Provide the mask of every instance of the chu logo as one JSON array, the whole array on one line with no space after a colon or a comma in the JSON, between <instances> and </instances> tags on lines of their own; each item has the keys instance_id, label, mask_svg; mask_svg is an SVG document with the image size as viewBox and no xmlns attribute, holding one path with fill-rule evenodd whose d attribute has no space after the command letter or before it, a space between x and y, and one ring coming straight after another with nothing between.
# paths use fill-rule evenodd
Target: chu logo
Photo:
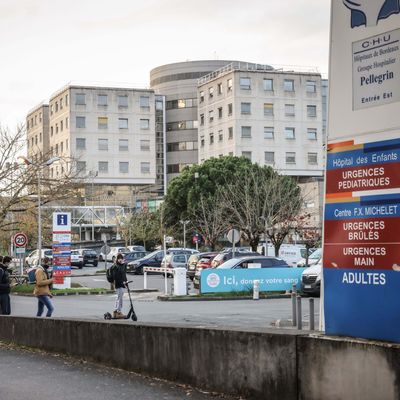
<instances>
[{"instance_id":1,"label":"chu logo","mask_svg":"<svg viewBox=\"0 0 400 400\"><path fill-rule=\"evenodd\" d=\"M220 277L216 274L214 273L212 273L208 275L207 280L207 285L212 288L216 288L220 283Z\"/></svg>"},{"instance_id":2,"label":"chu logo","mask_svg":"<svg viewBox=\"0 0 400 400\"><path fill-rule=\"evenodd\" d=\"M388 18L391 14L400 14L400 0L343 0L344 5L351 10L351 28L352 28L364 25L368 27L375 26L378 24L379 20Z\"/></svg>"}]
</instances>

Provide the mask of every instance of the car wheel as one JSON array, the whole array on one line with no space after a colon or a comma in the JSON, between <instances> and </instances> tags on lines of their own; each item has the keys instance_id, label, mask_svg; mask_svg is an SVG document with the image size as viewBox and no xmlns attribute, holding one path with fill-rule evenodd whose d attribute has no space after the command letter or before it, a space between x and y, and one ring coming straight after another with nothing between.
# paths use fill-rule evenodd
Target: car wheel
<instances>
[{"instance_id":1,"label":"car wheel","mask_svg":"<svg viewBox=\"0 0 400 400\"><path fill-rule=\"evenodd\" d=\"M83 268L83 263L79 263L81 264L78 264L78 268L81 269Z\"/></svg>"},{"instance_id":2,"label":"car wheel","mask_svg":"<svg viewBox=\"0 0 400 400\"><path fill-rule=\"evenodd\" d=\"M99 255L99 261L103 262L104 260L103 256L101 255Z\"/></svg>"},{"instance_id":3,"label":"car wheel","mask_svg":"<svg viewBox=\"0 0 400 400\"><path fill-rule=\"evenodd\" d=\"M96 267L98 266L98 262L97 261L93 263L93 266Z\"/></svg>"},{"instance_id":4,"label":"car wheel","mask_svg":"<svg viewBox=\"0 0 400 400\"><path fill-rule=\"evenodd\" d=\"M193 276L189 276L189 278L193 283L194 277Z\"/></svg>"}]
</instances>

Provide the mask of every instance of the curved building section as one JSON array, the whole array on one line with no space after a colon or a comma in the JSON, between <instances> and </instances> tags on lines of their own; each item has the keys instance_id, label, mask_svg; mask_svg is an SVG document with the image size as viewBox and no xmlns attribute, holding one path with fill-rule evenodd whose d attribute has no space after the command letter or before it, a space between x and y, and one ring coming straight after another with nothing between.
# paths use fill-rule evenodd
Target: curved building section
<instances>
[{"instance_id":1,"label":"curved building section","mask_svg":"<svg viewBox=\"0 0 400 400\"><path fill-rule=\"evenodd\" d=\"M157 94L166 95L166 161L167 179L168 181L179 174L182 170L186 166L198 163L198 100L197 96L198 90L198 79L215 71L231 63L233 60L202 60L200 61L192 61L169 64L157 67L150 71L150 81L151 87Z\"/></svg>"}]
</instances>

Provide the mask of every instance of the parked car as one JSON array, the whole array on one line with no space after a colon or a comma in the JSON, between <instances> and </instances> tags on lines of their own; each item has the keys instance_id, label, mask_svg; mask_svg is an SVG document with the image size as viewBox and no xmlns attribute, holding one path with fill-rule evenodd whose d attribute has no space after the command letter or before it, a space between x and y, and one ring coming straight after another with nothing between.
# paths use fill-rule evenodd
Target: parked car
<instances>
[{"instance_id":1,"label":"parked car","mask_svg":"<svg viewBox=\"0 0 400 400\"><path fill-rule=\"evenodd\" d=\"M134 261L138 260L146 256L148 253L144 251L133 251L124 255L125 262L127 263L127 272L132 272L132 267L131 263Z\"/></svg>"},{"instance_id":2,"label":"parked car","mask_svg":"<svg viewBox=\"0 0 400 400\"><path fill-rule=\"evenodd\" d=\"M221 265L216 268L219 269L234 269L257 268L291 268L284 260L276 257L262 256L258 255L256 256L248 256L232 258L228 260ZM198 269L195 274L193 282L195 288L199 289L201 280L201 273L202 269Z\"/></svg>"},{"instance_id":3,"label":"parked car","mask_svg":"<svg viewBox=\"0 0 400 400\"><path fill-rule=\"evenodd\" d=\"M134 273L135 274L143 274L143 267L155 267L159 268L161 266L161 262L164 256L164 251L162 250L157 250L153 252L149 254L148 254L142 258L129 262L127 266L127 270Z\"/></svg>"},{"instance_id":4,"label":"parked car","mask_svg":"<svg viewBox=\"0 0 400 400\"><path fill-rule=\"evenodd\" d=\"M131 252L137 251L142 252L146 252L145 247L140 245L129 245L131 246L127 246L128 250Z\"/></svg>"},{"instance_id":5,"label":"parked car","mask_svg":"<svg viewBox=\"0 0 400 400\"><path fill-rule=\"evenodd\" d=\"M167 254L163 259L160 266L161 272L164 276L163 269L166 268L170 268L168 269L177 268L187 268L187 263L190 256L190 254L178 253L177 254L173 253L171 254ZM167 274L167 276L172 276L172 274Z\"/></svg>"},{"instance_id":6,"label":"parked car","mask_svg":"<svg viewBox=\"0 0 400 400\"><path fill-rule=\"evenodd\" d=\"M78 252L82 255L83 259L83 265L91 264L92 265L95 267L97 267L99 259L96 250L92 249L77 249Z\"/></svg>"},{"instance_id":7,"label":"parked car","mask_svg":"<svg viewBox=\"0 0 400 400\"><path fill-rule=\"evenodd\" d=\"M200 252L194 249L188 248L168 248L166 252L168 254L196 254Z\"/></svg>"},{"instance_id":8,"label":"parked car","mask_svg":"<svg viewBox=\"0 0 400 400\"><path fill-rule=\"evenodd\" d=\"M28 267L31 267L39 265L41 261L44 257L48 257L52 263L53 254L52 256L52 250L50 249L42 249L41 252L41 256L39 260L39 250L35 250L33 251L25 258L25 262Z\"/></svg>"},{"instance_id":9,"label":"parked car","mask_svg":"<svg viewBox=\"0 0 400 400\"><path fill-rule=\"evenodd\" d=\"M115 262L117 254L122 253L122 254L126 254L130 252L128 248L126 247L111 247L110 250L106 257L104 253L100 253L99 256L99 260L101 261L105 261L105 260L113 262Z\"/></svg>"},{"instance_id":10,"label":"parked car","mask_svg":"<svg viewBox=\"0 0 400 400\"><path fill-rule=\"evenodd\" d=\"M83 255L77 250L71 250L71 257L70 259L71 267L74 266L80 268L78 269L82 269L84 264L83 259Z\"/></svg>"},{"instance_id":11,"label":"parked car","mask_svg":"<svg viewBox=\"0 0 400 400\"><path fill-rule=\"evenodd\" d=\"M308 266L311 266L316 264L321 260L322 256L322 248L319 248L317 249L309 255L308 260ZM297 267L305 267L306 265L306 260L307 259L303 258L297 263Z\"/></svg>"},{"instance_id":12,"label":"parked car","mask_svg":"<svg viewBox=\"0 0 400 400\"><path fill-rule=\"evenodd\" d=\"M306 294L319 296L320 292L322 273L322 259L320 259L319 262L305 269L302 274L301 285L301 290L303 294Z\"/></svg>"},{"instance_id":13,"label":"parked car","mask_svg":"<svg viewBox=\"0 0 400 400\"><path fill-rule=\"evenodd\" d=\"M227 261L233 258L233 253L232 248L229 249L224 251L220 253L212 260L211 265L212 268L215 268ZM256 256L260 256L260 254L255 252L252 252L247 249L241 248L235 248L235 257Z\"/></svg>"},{"instance_id":14,"label":"parked car","mask_svg":"<svg viewBox=\"0 0 400 400\"><path fill-rule=\"evenodd\" d=\"M196 267L201 259L203 263L207 263L209 269L211 266L211 262L215 256L219 254L220 253L214 252L206 252L204 253L198 253L192 254L189 258L187 266L187 275L192 281L193 279L196 271Z\"/></svg>"}]
</instances>

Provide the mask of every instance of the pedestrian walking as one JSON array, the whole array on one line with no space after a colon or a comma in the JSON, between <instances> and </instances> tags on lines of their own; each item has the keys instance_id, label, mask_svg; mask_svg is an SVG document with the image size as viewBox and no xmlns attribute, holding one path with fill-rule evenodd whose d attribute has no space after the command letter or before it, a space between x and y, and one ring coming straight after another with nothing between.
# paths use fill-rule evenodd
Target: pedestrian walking
<instances>
[{"instance_id":1,"label":"pedestrian walking","mask_svg":"<svg viewBox=\"0 0 400 400\"><path fill-rule=\"evenodd\" d=\"M125 318L125 316L122 312L124 290L126 287L127 278L126 273L126 263L124 262L124 258L123 254L119 253L116 259L116 263L110 268L113 268L113 272L114 284L117 295L115 306L115 309L113 313L113 317L119 319Z\"/></svg>"},{"instance_id":2,"label":"pedestrian walking","mask_svg":"<svg viewBox=\"0 0 400 400\"><path fill-rule=\"evenodd\" d=\"M0 314L5 315L11 315L10 291L11 286L10 281L10 275L8 269L9 265L13 259L9 256L1 257L0 266Z\"/></svg>"},{"instance_id":3,"label":"pedestrian walking","mask_svg":"<svg viewBox=\"0 0 400 400\"><path fill-rule=\"evenodd\" d=\"M53 280L50 276L48 271L50 263L50 259L48 257L44 257L42 264L36 268L35 277L36 282L35 283L34 294L38 300L38 308L36 316L41 317L43 313L45 306L47 309L46 317L51 317L54 309L51 299L53 297L50 290Z\"/></svg>"}]
</instances>

